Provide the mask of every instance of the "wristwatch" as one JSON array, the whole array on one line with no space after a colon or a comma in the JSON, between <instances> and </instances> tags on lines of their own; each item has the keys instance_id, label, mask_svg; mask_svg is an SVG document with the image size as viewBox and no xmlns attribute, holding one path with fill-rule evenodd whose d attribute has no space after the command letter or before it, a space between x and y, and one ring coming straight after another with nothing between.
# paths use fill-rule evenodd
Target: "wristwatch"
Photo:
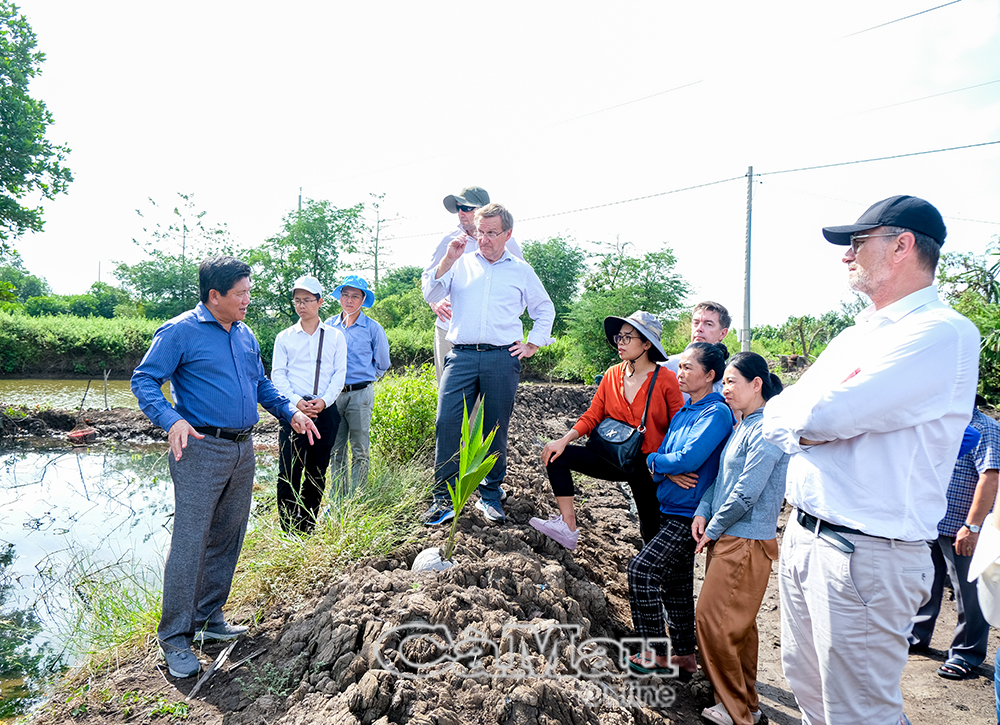
<instances>
[{"instance_id":1,"label":"wristwatch","mask_svg":"<svg viewBox=\"0 0 1000 725\"><path fill-rule=\"evenodd\" d=\"M968 524L964 524L967 529L971 532L977 534L981 532L981 526L973 524L972 525Z\"/></svg>"}]
</instances>

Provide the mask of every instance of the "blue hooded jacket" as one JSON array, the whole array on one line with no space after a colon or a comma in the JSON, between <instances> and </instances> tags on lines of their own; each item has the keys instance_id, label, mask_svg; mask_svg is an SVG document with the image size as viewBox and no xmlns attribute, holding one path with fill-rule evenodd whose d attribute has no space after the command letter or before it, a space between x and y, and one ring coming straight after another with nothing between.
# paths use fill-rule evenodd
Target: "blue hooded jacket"
<instances>
[{"instance_id":1,"label":"blue hooded jacket","mask_svg":"<svg viewBox=\"0 0 1000 725\"><path fill-rule=\"evenodd\" d=\"M711 392L696 403L687 402L671 421L669 430L658 451L647 456L647 465L653 473L653 479L658 485L657 493L662 513L692 518L704 493L715 480L719 469L721 454L736 422L732 412L720 393ZM684 490L665 476L695 472L699 480L694 488Z\"/></svg>"}]
</instances>

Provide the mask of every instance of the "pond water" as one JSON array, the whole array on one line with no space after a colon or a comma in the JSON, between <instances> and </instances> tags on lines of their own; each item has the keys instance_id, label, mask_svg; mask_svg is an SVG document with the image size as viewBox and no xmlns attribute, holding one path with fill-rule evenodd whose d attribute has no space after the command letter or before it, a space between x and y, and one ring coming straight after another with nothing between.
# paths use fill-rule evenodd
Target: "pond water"
<instances>
[{"instance_id":1,"label":"pond water","mask_svg":"<svg viewBox=\"0 0 1000 725\"><path fill-rule=\"evenodd\" d=\"M0 450L0 679L0 724L22 711L40 692L46 670L54 664L70 664L73 653L64 651L67 631L85 598L79 583L95 576L116 576L117 572L150 576L149 584L158 590L163 558L168 547L173 501L164 445L139 449L43 447L4 443Z\"/></svg>"},{"instance_id":2,"label":"pond water","mask_svg":"<svg viewBox=\"0 0 1000 725\"><path fill-rule=\"evenodd\" d=\"M111 408L120 407L138 409L138 403L130 389L128 380L108 380L107 385L107 406L105 402L105 384L103 379L85 380L15 379L0 379L0 402L10 405L33 407L40 406L51 408L72 410L80 407L82 401L85 408Z\"/></svg>"}]
</instances>

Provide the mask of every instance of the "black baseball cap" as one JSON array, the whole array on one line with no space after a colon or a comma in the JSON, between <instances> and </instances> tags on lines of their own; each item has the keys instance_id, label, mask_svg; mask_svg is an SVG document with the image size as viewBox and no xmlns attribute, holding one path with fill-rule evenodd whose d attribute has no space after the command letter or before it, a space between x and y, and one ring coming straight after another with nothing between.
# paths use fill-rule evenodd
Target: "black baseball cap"
<instances>
[{"instance_id":1,"label":"black baseball cap","mask_svg":"<svg viewBox=\"0 0 1000 725\"><path fill-rule=\"evenodd\" d=\"M901 227L927 235L936 241L939 245L943 245L946 234L946 229L940 212L931 204L925 200L907 195L899 195L880 201L873 205L852 225L823 227L823 235L831 243L844 246L849 245L853 234L883 226L892 226Z\"/></svg>"}]
</instances>

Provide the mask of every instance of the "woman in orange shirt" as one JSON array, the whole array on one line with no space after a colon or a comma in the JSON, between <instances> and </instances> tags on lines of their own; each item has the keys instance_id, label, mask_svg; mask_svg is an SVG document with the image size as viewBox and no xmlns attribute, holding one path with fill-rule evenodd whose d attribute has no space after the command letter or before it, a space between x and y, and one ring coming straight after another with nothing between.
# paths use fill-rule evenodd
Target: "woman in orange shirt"
<instances>
[{"instance_id":1,"label":"woman in orange shirt","mask_svg":"<svg viewBox=\"0 0 1000 725\"><path fill-rule=\"evenodd\" d=\"M611 417L635 427L640 425L656 363L667 359L661 343L662 325L656 317L640 309L627 318L607 317L604 321L605 332L610 345L616 347L623 362L613 366L604 374L590 407L567 434L545 445L542 455L560 513L547 520L532 518L529 523L538 530L569 549L575 549L579 535L575 514L571 470L595 478L614 481L627 480L636 504L642 538L647 543L659 532L660 515L657 488L643 462L646 455L657 451L669 427L671 418L684 404L675 374L662 366L656 379L649 408L640 459L632 473L626 474L582 445L572 445L573 441L587 435L605 418Z\"/></svg>"}]
</instances>

